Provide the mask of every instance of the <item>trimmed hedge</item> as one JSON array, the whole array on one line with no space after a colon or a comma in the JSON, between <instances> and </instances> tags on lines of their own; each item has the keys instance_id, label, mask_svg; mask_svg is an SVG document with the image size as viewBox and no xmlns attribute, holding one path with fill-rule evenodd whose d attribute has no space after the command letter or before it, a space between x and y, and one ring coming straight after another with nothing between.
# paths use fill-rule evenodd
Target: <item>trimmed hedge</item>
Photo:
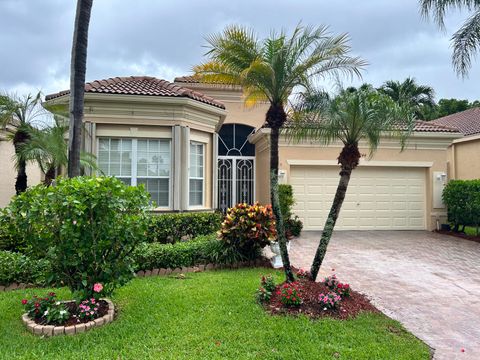
<instances>
[{"instance_id":1,"label":"trimmed hedge","mask_svg":"<svg viewBox=\"0 0 480 360\"><path fill-rule=\"evenodd\" d=\"M454 231L459 231L460 225L464 227L469 225L478 227L480 224L480 180L450 180L443 191L443 200L447 207L448 211L448 219L454 226Z\"/></svg>"},{"instance_id":2,"label":"trimmed hedge","mask_svg":"<svg viewBox=\"0 0 480 360\"><path fill-rule=\"evenodd\" d=\"M0 251L0 285L7 286L14 282L19 283L32 284L40 286L46 284L46 275L50 267L49 262L45 260L34 260L25 255L8 251Z\"/></svg>"},{"instance_id":3,"label":"trimmed hedge","mask_svg":"<svg viewBox=\"0 0 480 360\"><path fill-rule=\"evenodd\" d=\"M303 228L303 222L297 217L299 216L292 217L292 208L295 203L295 200L293 194L293 187L289 184L279 184L279 201L282 214L284 220L284 224L287 237L294 236L299 236Z\"/></svg>"},{"instance_id":4,"label":"trimmed hedge","mask_svg":"<svg viewBox=\"0 0 480 360\"><path fill-rule=\"evenodd\" d=\"M261 251L259 250L249 254L244 254L218 240L214 234L204 236L200 236L188 242L181 242L174 244L148 243L143 243L134 250L133 257L136 263L135 270L149 270L159 268L169 268L173 269L211 263L218 264L232 264L241 261L245 261L257 259L261 256Z\"/></svg>"},{"instance_id":5,"label":"trimmed hedge","mask_svg":"<svg viewBox=\"0 0 480 360\"><path fill-rule=\"evenodd\" d=\"M179 213L152 215L149 221L147 232L147 242L153 243L172 244L183 240L187 240L199 236L211 234L217 232L220 228L221 223L223 219L223 215L218 212L193 212L189 213Z\"/></svg>"}]
</instances>

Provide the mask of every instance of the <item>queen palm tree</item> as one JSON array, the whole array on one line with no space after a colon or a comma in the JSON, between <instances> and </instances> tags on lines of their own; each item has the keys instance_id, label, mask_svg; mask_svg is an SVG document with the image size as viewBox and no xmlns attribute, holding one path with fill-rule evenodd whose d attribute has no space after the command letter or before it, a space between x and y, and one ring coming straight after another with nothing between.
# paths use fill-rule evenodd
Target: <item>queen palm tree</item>
<instances>
[{"instance_id":1,"label":"queen palm tree","mask_svg":"<svg viewBox=\"0 0 480 360\"><path fill-rule=\"evenodd\" d=\"M81 172L80 155L81 151L82 133L84 109L84 97L87 55L88 41L88 32L93 0L78 0L77 4L73 38L71 64L70 91L69 111L70 117L68 155L68 177L80 176Z\"/></svg>"},{"instance_id":2,"label":"queen palm tree","mask_svg":"<svg viewBox=\"0 0 480 360\"><path fill-rule=\"evenodd\" d=\"M435 95L434 89L432 87L425 85L418 85L414 78L408 77L403 82L390 80L385 82L380 88L379 90L390 97L399 104L410 106L419 119L424 119L425 112L434 107L435 103L434 99Z\"/></svg>"},{"instance_id":3,"label":"queen palm tree","mask_svg":"<svg viewBox=\"0 0 480 360\"><path fill-rule=\"evenodd\" d=\"M445 24L444 22L447 11L451 9L464 9L470 12L470 15L460 28L452 35L451 40L453 49L452 60L452 64L458 75L466 77L472 64L472 58L474 58L480 46L480 1L476 0L419 0L422 16L426 17L433 16L434 20L441 29L445 31Z\"/></svg>"},{"instance_id":4,"label":"queen palm tree","mask_svg":"<svg viewBox=\"0 0 480 360\"><path fill-rule=\"evenodd\" d=\"M17 176L15 184L16 193L19 194L27 189L26 159L21 156L20 147L29 141L30 137L29 132L32 126L36 123L42 121L42 117L46 112L41 106L41 93L34 95L30 94L22 97L12 94L4 94L0 95L0 125L7 134L7 139L12 142L15 150L15 163L17 172Z\"/></svg>"},{"instance_id":5,"label":"queen palm tree","mask_svg":"<svg viewBox=\"0 0 480 360\"><path fill-rule=\"evenodd\" d=\"M341 73L351 75L360 75L360 69L367 64L358 57L348 56L350 50L349 39L346 34L332 36L324 25L316 28L297 26L290 37L283 32L278 34L274 33L264 40L259 40L252 30L238 26L229 26L221 33L207 38L209 50L207 54L209 61L193 68L200 81L242 86L244 93L246 105L253 105L259 102L266 102L270 105L266 115L266 125L271 129L270 140L270 191L272 207L275 215L279 243L287 281L293 281L294 277L291 271L286 242L283 220L279 205L278 186L278 150L279 132L287 118L285 109L289 97L296 88L311 88L314 82L323 78Z\"/></svg>"},{"instance_id":6,"label":"queen palm tree","mask_svg":"<svg viewBox=\"0 0 480 360\"><path fill-rule=\"evenodd\" d=\"M376 151L382 136L399 137L402 150L414 124L414 115L409 112L409 107L399 105L389 97L369 87L354 91L342 90L338 96L332 98L324 93L307 93L301 97L300 105L296 106L296 114L287 131L287 135L297 141L310 140L316 140L325 145L338 141L344 144L337 160L340 167L340 177L339 182L330 211L326 220L318 247L310 269L311 278L315 281L322 263L345 197L352 172L359 164L360 157L359 142L366 141L370 151L370 157Z\"/></svg>"},{"instance_id":7,"label":"queen palm tree","mask_svg":"<svg viewBox=\"0 0 480 360\"><path fill-rule=\"evenodd\" d=\"M61 173L62 168L68 168L68 149L65 135L68 131L68 127L65 122L61 117L55 116L54 121L54 125L41 128L33 128L28 129L29 141L23 144L19 147L19 151L21 158L28 162L33 162L37 164L45 176L43 184L50 185L55 178ZM88 168L98 170L96 163L96 157L92 154L85 152L81 152L80 161L82 168Z\"/></svg>"}]
</instances>

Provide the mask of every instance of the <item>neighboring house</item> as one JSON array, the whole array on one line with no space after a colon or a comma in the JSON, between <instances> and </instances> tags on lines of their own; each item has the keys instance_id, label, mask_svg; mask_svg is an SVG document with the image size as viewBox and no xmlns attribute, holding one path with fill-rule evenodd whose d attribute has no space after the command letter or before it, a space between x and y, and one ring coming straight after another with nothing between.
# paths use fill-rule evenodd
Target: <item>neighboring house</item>
<instances>
[{"instance_id":1,"label":"neighboring house","mask_svg":"<svg viewBox=\"0 0 480 360\"><path fill-rule=\"evenodd\" d=\"M6 132L0 129L0 162L1 166L0 187L0 208L4 208L15 194L15 185L17 174L17 172L14 166L14 148L12 142L6 140ZM36 164L27 164L27 170L28 186L36 185L42 181L43 177L42 172Z\"/></svg>"},{"instance_id":2,"label":"neighboring house","mask_svg":"<svg viewBox=\"0 0 480 360\"><path fill-rule=\"evenodd\" d=\"M446 126L456 129L462 133L465 137L454 140L449 148L448 157L450 178L455 179L480 179L480 108L476 107L431 121L430 123Z\"/></svg>"},{"instance_id":3,"label":"neighboring house","mask_svg":"<svg viewBox=\"0 0 480 360\"><path fill-rule=\"evenodd\" d=\"M161 211L183 211L203 209L227 208L238 202L269 202L269 129L263 127L267 104L245 109L240 87L198 83L193 77L177 77L173 83L149 77L127 77L96 81L86 84L85 103L85 149L97 154L100 168L107 174L117 176L130 185L144 183ZM364 160L354 172L338 225L338 229L396 229L407 230L432 229L445 219L446 211L441 199L441 192L447 179L447 149L454 140L463 136L457 130L444 126L419 121L405 151L401 152L399 142L393 139L384 139L373 160ZM338 143L325 148L308 142L299 144L289 143L283 137L280 142L280 177L282 182L292 184L296 201L294 211L304 222L305 230L319 230L323 225L338 183L338 166L336 162L341 147ZM48 103L68 104L68 90L46 97Z\"/></svg>"}]
</instances>

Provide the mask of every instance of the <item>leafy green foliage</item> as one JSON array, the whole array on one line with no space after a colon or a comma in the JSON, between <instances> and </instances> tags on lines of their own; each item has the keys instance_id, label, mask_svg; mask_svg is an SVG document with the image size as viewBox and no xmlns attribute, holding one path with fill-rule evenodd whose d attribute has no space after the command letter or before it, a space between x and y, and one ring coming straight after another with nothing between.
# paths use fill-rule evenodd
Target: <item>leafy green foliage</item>
<instances>
[{"instance_id":1,"label":"leafy green foliage","mask_svg":"<svg viewBox=\"0 0 480 360\"><path fill-rule=\"evenodd\" d=\"M298 216L293 217L295 218L291 218L285 221L285 229L287 233L288 234L296 237L300 236L301 232L303 228L303 223Z\"/></svg>"},{"instance_id":2,"label":"leafy green foliage","mask_svg":"<svg viewBox=\"0 0 480 360\"><path fill-rule=\"evenodd\" d=\"M163 244L172 243L202 235L207 235L217 232L220 228L223 216L218 212L197 212L193 213L186 213L168 214L152 215L149 219L146 242L158 242Z\"/></svg>"},{"instance_id":3,"label":"leafy green foliage","mask_svg":"<svg viewBox=\"0 0 480 360\"><path fill-rule=\"evenodd\" d=\"M214 234L204 236L200 236L187 242L180 242L173 244L149 243L143 243L135 249L133 255L136 270L149 270L157 268L169 268L173 269L211 263L218 264L230 264L242 261L253 260L257 258L262 254L258 251L244 254L233 247L218 240Z\"/></svg>"},{"instance_id":4,"label":"leafy green foliage","mask_svg":"<svg viewBox=\"0 0 480 360\"><path fill-rule=\"evenodd\" d=\"M18 216L14 219L19 233L23 231L24 241L32 255L49 259L51 266L48 279L50 284L63 284L67 286L81 298L92 297L94 283L103 283L106 296L113 291L116 287L125 283L132 277L132 262L129 256L135 246L143 240L146 229L149 196L143 187L132 187L124 185L121 181L112 177L77 177L70 179L60 179L56 186L50 187L39 185L16 197L10 205Z\"/></svg>"},{"instance_id":5,"label":"leafy green foliage","mask_svg":"<svg viewBox=\"0 0 480 360\"><path fill-rule=\"evenodd\" d=\"M292 186L289 184L280 184L278 185L279 195L279 200L281 212L284 218L285 219L289 219L291 217L292 213L292 207L295 203Z\"/></svg>"},{"instance_id":6,"label":"leafy green foliage","mask_svg":"<svg viewBox=\"0 0 480 360\"><path fill-rule=\"evenodd\" d=\"M276 239L275 217L271 205L263 206L258 203L251 205L241 203L230 209L229 209L218 233L220 240L242 252L249 252L251 249L262 248L269 244Z\"/></svg>"},{"instance_id":7,"label":"leafy green foliage","mask_svg":"<svg viewBox=\"0 0 480 360\"><path fill-rule=\"evenodd\" d=\"M25 255L8 251L0 251L0 285L5 286L15 282L20 283L39 285L44 285L46 280L46 276L49 271L50 265L48 261L40 259L38 260L34 260Z\"/></svg>"},{"instance_id":8,"label":"leafy green foliage","mask_svg":"<svg viewBox=\"0 0 480 360\"><path fill-rule=\"evenodd\" d=\"M480 224L480 180L450 180L443 191L443 200L448 209L448 219L454 226L454 231L458 231L460 226L470 225L479 226Z\"/></svg>"}]
</instances>

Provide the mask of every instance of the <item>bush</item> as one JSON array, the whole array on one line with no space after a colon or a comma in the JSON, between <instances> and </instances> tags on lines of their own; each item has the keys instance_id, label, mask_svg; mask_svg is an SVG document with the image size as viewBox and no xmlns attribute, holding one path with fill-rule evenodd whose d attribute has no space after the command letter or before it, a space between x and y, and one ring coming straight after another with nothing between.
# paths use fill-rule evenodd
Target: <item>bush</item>
<instances>
[{"instance_id":1,"label":"bush","mask_svg":"<svg viewBox=\"0 0 480 360\"><path fill-rule=\"evenodd\" d=\"M23 298L22 302L28 315L32 319L37 319L39 323L47 325L52 324L58 325L62 324L69 319L70 315L68 310L65 304L57 301L56 294L52 292L50 292L43 298L35 296L29 300Z\"/></svg>"},{"instance_id":2,"label":"bush","mask_svg":"<svg viewBox=\"0 0 480 360\"><path fill-rule=\"evenodd\" d=\"M292 186L288 184L279 184L279 202L281 211L283 218L287 220L291 218L292 214L292 208L295 203Z\"/></svg>"},{"instance_id":3,"label":"bush","mask_svg":"<svg viewBox=\"0 0 480 360\"><path fill-rule=\"evenodd\" d=\"M277 291L277 295L280 296L280 301L281 299L282 304L288 307L298 307L303 303L303 299L301 293L301 288L299 284L295 282L285 283L279 287Z\"/></svg>"},{"instance_id":4,"label":"bush","mask_svg":"<svg viewBox=\"0 0 480 360\"><path fill-rule=\"evenodd\" d=\"M218 234L220 239L228 245L233 247L239 251L246 254L259 248L262 248L276 240L276 232L274 216L271 205L263 206L257 203L253 205L248 205L243 203L229 209Z\"/></svg>"},{"instance_id":5,"label":"bush","mask_svg":"<svg viewBox=\"0 0 480 360\"><path fill-rule=\"evenodd\" d=\"M131 187L112 177L78 177L70 179L59 179L54 187L39 185L14 198L10 206L15 209L17 215L15 219L17 229L23 229L25 241L31 254L48 259L51 265L47 280L51 284L68 286L75 295L80 298L92 297L94 283L103 283L105 296L109 294L117 287L125 283L133 276L131 260L129 256L137 244L144 240L149 202L149 196L143 187Z\"/></svg>"},{"instance_id":6,"label":"bush","mask_svg":"<svg viewBox=\"0 0 480 360\"><path fill-rule=\"evenodd\" d=\"M480 180L450 180L443 191L443 200L447 207L448 211L448 219L454 226L454 231L459 231L459 227L469 225L476 226L480 226Z\"/></svg>"},{"instance_id":7,"label":"bush","mask_svg":"<svg viewBox=\"0 0 480 360\"><path fill-rule=\"evenodd\" d=\"M223 217L221 213L215 212L200 212L198 213L180 213L153 215L149 218L149 222L147 232L147 242L171 243L175 243L179 241L192 238L196 236L212 234L219 230Z\"/></svg>"},{"instance_id":8,"label":"bush","mask_svg":"<svg viewBox=\"0 0 480 360\"><path fill-rule=\"evenodd\" d=\"M303 228L303 224L301 220L296 215L295 218L291 218L285 221L285 229L287 236L296 236L296 237L300 235Z\"/></svg>"},{"instance_id":9,"label":"bush","mask_svg":"<svg viewBox=\"0 0 480 360\"><path fill-rule=\"evenodd\" d=\"M17 233L22 229L18 229L15 219L18 213L14 212L17 210L10 206L0 210L0 250L16 251L20 251L25 250L26 245L24 237L22 233Z\"/></svg>"},{"instance_id":10,"label":"bush","mask_svg":"<svg viewBox=\"0 0 480 360\"><path fill-rule=\"evenodd\" d=\"M46 274L48 273L50 265L48 261L44 260L33 260L25 255L8 251L0 251L0 285L7 286L14 282L21 283L39 285L44 285L46 280Z\"/></svg>"},{"instance_id":11,"label":"bush","mask_svg":"<svg viewBox=\"0 0 480 360\"><path fill-rule=\"evenodd\" d=\"M299 236L303 228L303 224L300 219L296 216L292 219L292 208L295 203L292 186L288 184L279 184L279 191L280 207L281 211L284 221L285 230L287 238L294 236Z\"/></svg>"},{"instance_id":12,"label":"bush","mask_svg":"<svg viewBox=\"0 0 480 360\"><path fill-rule=\"evenodd\" d=\"M135 270L147 270L163 268L168 268L172 269L210 263L221 264L230 264L242 261L254 260L262 254L258 251L254 253L249 257L239 252L217 239L215 235L213 234L206 236L199 236L187 242L181 242L174 244L144 243L137 247L132 255L136 262Z\"/></svg>"}]
</instances>

